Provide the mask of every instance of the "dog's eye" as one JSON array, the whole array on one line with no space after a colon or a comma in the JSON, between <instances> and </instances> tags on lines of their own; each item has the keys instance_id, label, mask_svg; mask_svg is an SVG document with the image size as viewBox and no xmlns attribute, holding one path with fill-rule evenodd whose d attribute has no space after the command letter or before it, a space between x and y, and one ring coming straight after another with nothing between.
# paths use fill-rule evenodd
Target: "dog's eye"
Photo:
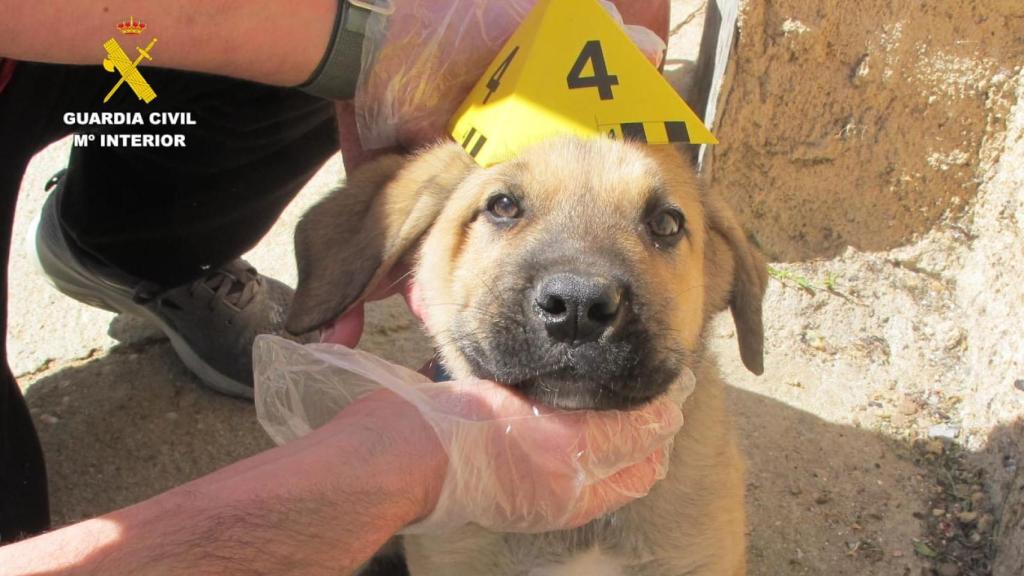
<instances>
[{"instance_id":1,"label":"dog's eye","mask_svg":"<svg viewBox=\"0 0 1024 576\"><path fill-rule=\"evenodd\" d=\"M681 212L673 208L666 208L657 212L648 222L648 228L653 236L660 237L670 237L678 235L683 228L684 218Z\"/></svg>"},{"instance_id":2,"label":"dog's eye","mask_svg":"<svg viewBox=\"0 0 1024 576\"><path fill-rule=\"evenodd\" d=\"M501 219L514 219L519 217L522 212L520 205L515 198L507 194L497 194L489 199L486 208L489 213L496 218Z\"/></svg>"}]
</instances>

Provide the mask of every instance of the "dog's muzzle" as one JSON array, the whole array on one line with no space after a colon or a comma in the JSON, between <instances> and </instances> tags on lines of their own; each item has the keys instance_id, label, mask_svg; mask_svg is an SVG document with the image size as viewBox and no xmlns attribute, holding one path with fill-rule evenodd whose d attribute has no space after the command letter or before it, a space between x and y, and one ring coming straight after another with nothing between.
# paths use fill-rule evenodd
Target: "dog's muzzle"
<instances>
[{"instance_id":1,"label":"dog's muzzle","mask_svg":"<svg viewBox=\"0 0 1024 576\"><path fill-rule=\"evenodd\" d=\"M628 313L628 305L624 284L613 279L574 273L558 273L542 277L533 291L534 312L543 324L545 332L552 341L572 345L596 341L613 336L617 328Z\"/></svg>"}]
</instances>

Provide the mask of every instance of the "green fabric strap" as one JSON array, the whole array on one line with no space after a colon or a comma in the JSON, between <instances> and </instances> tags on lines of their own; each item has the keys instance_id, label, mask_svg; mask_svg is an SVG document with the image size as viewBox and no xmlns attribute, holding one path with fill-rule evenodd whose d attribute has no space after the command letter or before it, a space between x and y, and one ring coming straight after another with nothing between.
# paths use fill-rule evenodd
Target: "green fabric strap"
<instances>
[{"instance_id":1,"label":"green fabric strap","mask_svg":"<svg viewBox=\"0 0 1024 576\"><path fill-rule=\"evenodd\" d=\"M328 99L341 100L348 100L354 97L361 69L363 44L367 22L371 12L363 8L351 5L347 0L339 0L338 8L331 40L324 56L317 68L306 82L297 87L308 93Z\"/></svg>"}]
</instances>

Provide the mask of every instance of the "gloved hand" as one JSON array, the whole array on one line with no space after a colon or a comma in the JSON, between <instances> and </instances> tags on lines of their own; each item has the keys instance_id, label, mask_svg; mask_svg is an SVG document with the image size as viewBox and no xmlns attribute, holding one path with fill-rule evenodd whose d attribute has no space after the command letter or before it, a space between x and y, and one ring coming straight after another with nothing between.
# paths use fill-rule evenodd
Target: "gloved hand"
<instances>
[{"instance_id":1,"label":"gloved hand","mask_svg":"<svg viewBox=\"0 0 1024 576\"><path fill-rule=\"evenodd\" d=\"M361 397L411 403L423 419L424 433L434 433L448 458L447 472L432 514L405 532L432 532L454 528L471 522L492 530L507 532L538 532L577 527L646 494L667 471L670 442L682 424L681 403L693 388L693 374L681 379L671 392L640 408L624 411L558 411L541 407L495 383L476 380L434 383L416 372L389 363L371 354L328 344L302 345L272 336L258 336L254 348L257 414L266 431L279 443L307 434Z\"/></svg>"},{"instance_id":2,"label":"gloved hand","mask_svg":"<svg viewBox=\"0 0 1024 576\"><path fill-rule=\"evenodd\" d=\"M443 135L451 117L505 42L535 4L537 0L395 0L395 11L387 20L386 30L378 26L366 31L372 58L365 59L355 102L355 121L363 150L368 150L400 145L408 149L430 142ZM657 35L667 32L668 0L618 0L629 21L640 25L623 25L627 33L655 65L659 65L665 49L664 38ZM598 0L621 25L624 20L615 4L607 0ZM343 133L348 123L342 116Z\"/></svg>"}]
</instances>

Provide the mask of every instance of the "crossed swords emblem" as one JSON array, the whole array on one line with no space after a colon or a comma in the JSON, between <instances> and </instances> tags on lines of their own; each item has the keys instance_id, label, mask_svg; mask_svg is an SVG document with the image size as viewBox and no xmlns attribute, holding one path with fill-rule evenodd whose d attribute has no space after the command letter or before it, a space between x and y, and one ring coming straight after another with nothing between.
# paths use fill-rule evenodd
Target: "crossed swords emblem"
<instances>
[{"instance_id":1,"label":"crossed swords emblem","mask_svg":"<svg viewBox=\"0 0 1024 576\"><path fill-rule=\"evenodd\" d=\"M102 102L107 103L121 85L126 82L140 100L148 104L158 96L138 70L138 66L143 59L153 60L149 53L157 41L157 38L153 38L145 49L138 47L139 56L132 62L115 39L111 38L103 44L108 56L103 61L103 68L109 72L117 71L122 76L107 94Z\"/></svg>"}]
</instances>

